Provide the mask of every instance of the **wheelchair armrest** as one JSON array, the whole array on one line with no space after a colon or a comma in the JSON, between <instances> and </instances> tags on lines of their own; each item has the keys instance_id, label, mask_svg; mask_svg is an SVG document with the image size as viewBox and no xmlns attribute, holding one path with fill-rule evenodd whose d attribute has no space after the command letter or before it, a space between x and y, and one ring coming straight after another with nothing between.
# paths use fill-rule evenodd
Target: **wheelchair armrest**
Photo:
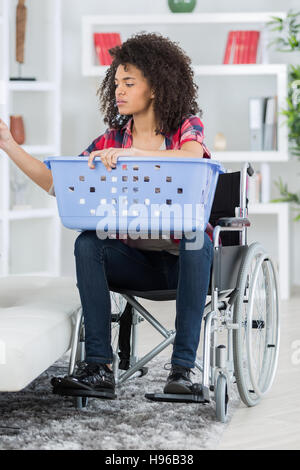
<instances>
[{"instance_id":1,"label":"wheelchair armrest","mask_svg":"<svg viewBox=\"0 0 300 470\"><path fill-rule=\"evenodd\" d=\"M224 217L225 218L220 218L216 223L216 225L218 225L222 227L232 227L236 228L237 227L241 228L244 227L248 227L251 225L249 219L247 218L242 218L234 217L230 218Z\"/></svg>"}]
</instances>

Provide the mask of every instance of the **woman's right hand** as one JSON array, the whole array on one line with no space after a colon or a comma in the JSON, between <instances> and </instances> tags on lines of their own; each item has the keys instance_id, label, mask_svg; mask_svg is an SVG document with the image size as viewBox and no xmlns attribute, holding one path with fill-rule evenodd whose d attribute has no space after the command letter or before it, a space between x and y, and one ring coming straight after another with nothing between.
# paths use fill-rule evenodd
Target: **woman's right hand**
<instances>
[{"instance_id":1,"label":"woman's right hand","mask_svg":"<svg viewBox=\"0 0 300 470\"><path fill-rule=\"evenodd\" d=\"M10 131L8 127L2 119L0 119L0 148L4 150L8 147L10 143L14 143L14 140Z\"/></svg>"}]
</instances>

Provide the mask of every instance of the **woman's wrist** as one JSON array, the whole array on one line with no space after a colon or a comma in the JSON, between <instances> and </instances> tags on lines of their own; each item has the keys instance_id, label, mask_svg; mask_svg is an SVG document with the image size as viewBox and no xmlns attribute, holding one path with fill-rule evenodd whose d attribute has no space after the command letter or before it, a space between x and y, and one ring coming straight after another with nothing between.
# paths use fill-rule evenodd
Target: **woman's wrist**
<instances>
[{"instance_id":1,"label":"woman's wrist","mask_svg":"<svg viewBox=\"0 0 300 470\"><path fill-rule=\"evenodd\" d=\"M12 152L17 148L19 148L19 146L16 141L12 138L3 143L1 147L3 151L5 151L10 157L11 152Z\"/></svg>"}]
</instances>

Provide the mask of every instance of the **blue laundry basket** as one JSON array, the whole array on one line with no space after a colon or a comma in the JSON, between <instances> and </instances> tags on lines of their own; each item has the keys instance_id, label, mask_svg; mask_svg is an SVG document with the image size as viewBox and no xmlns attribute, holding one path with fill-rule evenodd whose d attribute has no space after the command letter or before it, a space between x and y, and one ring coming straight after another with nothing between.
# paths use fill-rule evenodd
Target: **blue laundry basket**
<instances>
[{"instance_id":1,"label":"blue laundry basket","mask_svg":"<svg viewBox=\"0 0 300 470\"><path fill-rule=\"evenodd\" d=\"M95 170L88 167L88 157L49 157L44 163L51 169L60 217L65 227L77 230L95 230L117 234L138 232L145 233L171 233L176 234L205 229L209 218L219 174L225 171L219 162L201 158L155 157L120 157L115 168L108 172L98 156L95 160Z\"/></svg>"}]
</instances>

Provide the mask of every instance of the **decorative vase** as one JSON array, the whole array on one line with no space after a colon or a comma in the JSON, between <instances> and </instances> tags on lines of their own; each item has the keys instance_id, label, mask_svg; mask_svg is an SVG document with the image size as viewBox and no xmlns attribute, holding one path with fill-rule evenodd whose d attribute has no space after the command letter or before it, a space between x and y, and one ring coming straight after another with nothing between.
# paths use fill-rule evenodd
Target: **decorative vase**
<instances>
[{"instance_id":1,"label":"decorative vase","mask_svg":"<svg viewBox=\"0 0 300 470\"><path fill-rule=\"evenodd\" d=\"M214 139L214 150L219 151L225 151L227 147L227 143L226 138L223 133L219 132L220 133L217 133Z\"/></svg>"},{"instance_id":2,"label":"decorative vase","mask_svg":"<svg viewBox=\"0 0 300 470\"><path fill-rule=\"evenodd\" d=\"M10 116L10 131L15 141L20 145L24 144L25 140L25 132L23 119L21 115L17 115L13 116Z\"/></svg>"},{"instance_id":3,"label":"decorative vase","mask_svg":"<svg viewBox=\"0 0 300 470\"><path fill-rule=\"evenodd\" d=\"M193 11L196 5L197 1L198 0L168 0L168 4L170 9L173 13L189 13Z\"/></svg>"},{"instance_id":4,"label":"decorative vase","mask_svg":"<svg viewBox=\"0 0 300 470\"><path fill-rule=\"evenodd\" d=\"M26 194L28 186L29 181L27 176L18 168L12 165L10 173L11 177L10 178L10 183L12 194L11 200L12 202L12 210L26 210L31 209L31 205L26 204Z\"/></svg>"}]
</instances>

